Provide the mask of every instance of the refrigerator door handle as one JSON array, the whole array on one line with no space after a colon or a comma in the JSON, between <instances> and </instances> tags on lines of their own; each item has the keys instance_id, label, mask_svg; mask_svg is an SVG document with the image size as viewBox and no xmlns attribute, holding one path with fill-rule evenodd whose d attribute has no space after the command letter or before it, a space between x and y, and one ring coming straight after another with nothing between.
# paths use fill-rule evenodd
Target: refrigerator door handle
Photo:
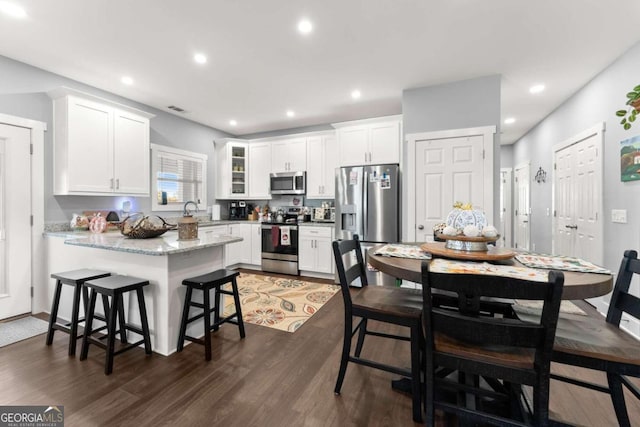
<instances>
[{"instance_id":1,"label":"refrigerator door handle","mask_svg":"<svg viewBox=\"0 0 640 427\"><path fill-rule=\"evenodd\" d=\"M367 240L368 238L368 184L367 186L368 180L368 174L365 170L363 173L364 182L363 183L363 229L364 235L359 240Z\"/></svg>"}]
</instances>

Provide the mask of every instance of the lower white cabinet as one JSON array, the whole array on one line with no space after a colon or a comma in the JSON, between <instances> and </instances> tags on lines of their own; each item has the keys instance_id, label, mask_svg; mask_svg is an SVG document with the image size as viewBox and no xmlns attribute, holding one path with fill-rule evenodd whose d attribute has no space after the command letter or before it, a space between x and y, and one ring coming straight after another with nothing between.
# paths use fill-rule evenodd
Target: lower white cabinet
<instances>
[{"instance_id":1,"label":"lower white cabinet","mask_svg":"<svg viewBox=\"0 0 640 427\"><path fill-rule=\"evenodd\" d=\"M251 224L251 264L256 265L261 265L262 240L261 235L261 224L260 223L256 224Z\"/></svg>"},{"instance_id":2,"label":"lower white cabinet","mask_svg":"<svg viewBox=\"0 0 640 427\"><path fill-rule=\"evenodd\" d=\"M225 265L230 266L238 264L261 265L261 232L259 223L233 223L228 225L228 230L227 234L243 238L243 241L226 245Z\"/></svg>"},{"instance_id":3,"label":"lower white cabinet","mask_svg":"<svg viewBox=\"0 0 640 427\"><path fill-rule=\"evenodd\" d=\"M239 242L228 244L226 254L226 265L233 265L242 263L247 264L251 264L251 224L240 224L234 223L228 225L228 232L231 236L244 238Z\"/></svg>"},{"instance_id":4,"label":"lower white cabinet","mask_svg":"<svg viewBox=\"0 0 640 427\"><path fill-rule=\"evenodd\" d=\"M333 261L332 248L333 228L327 227L299 226L299 269L305 271L333 274Z\"/></svg>"}]
</instances>

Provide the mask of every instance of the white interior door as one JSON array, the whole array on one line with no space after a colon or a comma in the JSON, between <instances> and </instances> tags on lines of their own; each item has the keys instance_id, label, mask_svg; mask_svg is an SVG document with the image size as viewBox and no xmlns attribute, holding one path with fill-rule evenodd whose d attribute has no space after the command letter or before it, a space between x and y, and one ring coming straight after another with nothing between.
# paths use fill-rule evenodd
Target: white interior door
<instances>
[{"instance_id":1,"label":"white interior door","mask_svg":"<svg viewBox=\"0 0 640 427\"><path fill-rule=\"evenodd\" d=\"M31 232L30 228L31 202L31 184L30 129L5 125L0 125L0 319L4 319L31 311Z\"/></svg>"},{"instance_id":2,"label":"white interior door","mask_svg":"<svg viewBox=\"0 0 640 427\"><path fill-rule=\"evenodd\" d=\"M599 265L603 264L602 197L602 160L600 156L603 138L601 127L597 126L558 145L554 150L554 215L553 240L553 253L581 258ZM607 310L603 299L598 298L591 301L602 311Z\"/></svg>"},{"instance_id":3,"label":"white interior door","mask_svg":"<svg viewBox=\"0 0 640 427\"><path fill-rule=\"evenodd\" d=\"M484 139L482 135L427 140L417 140L415 144L416 166L415 198L416 241L433 242L433 226L444 221L453 207L454 202L472 203L474 207L486 210L491 208L492 200L492 194L487 194L484 187L485 163L483 159L484 145Z\"/></svg>"},{"instance_id":4,"label":"white interior door","mask_svg":"<svg viewBox=\"0 0 640 427\"><path fill-rule=\"evenodd\" d=\"M500 201L499 224L499 231L501 238L496 243L498 247L512 247L512 210L513 176L513 172L511 168L502 168L500 174Z\"/></svg>"},{"instance_id":5,"label":"white interior door","mask_svg":"<svg viewBox=\"0 0 640 427\"><path fill-rule=\"evenodd\" d=\"M515 220L514 247L519 249L530 250L530 166L529 163L516 166L514 173L514 197L515 205L514 216Z\"/></svg>"}]
</instances>

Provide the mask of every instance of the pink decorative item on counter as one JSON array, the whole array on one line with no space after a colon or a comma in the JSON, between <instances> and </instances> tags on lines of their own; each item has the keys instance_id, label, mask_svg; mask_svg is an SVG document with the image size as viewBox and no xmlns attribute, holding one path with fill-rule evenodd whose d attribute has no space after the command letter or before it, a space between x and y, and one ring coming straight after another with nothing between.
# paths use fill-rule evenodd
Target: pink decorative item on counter
<instances>
[{"instance_id":1,"label":"pink decorative item on counter","mask_svg":"<svg viewBox=\"0 0 640 427\"><path fill-rule=\"evenodd\" d=\"M96 215L98 216L93 217L90 222L89 225L89 230L93 233L100 233L104 232L107 227L107 223L106 218L105 218L100 215Z\"/></svg>"}]
</instances>

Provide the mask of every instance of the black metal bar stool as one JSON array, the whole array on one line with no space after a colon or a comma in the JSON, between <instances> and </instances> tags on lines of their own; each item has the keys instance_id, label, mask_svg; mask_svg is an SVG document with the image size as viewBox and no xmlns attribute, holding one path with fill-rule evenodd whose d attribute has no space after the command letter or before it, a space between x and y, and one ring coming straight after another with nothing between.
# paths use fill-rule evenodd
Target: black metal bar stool
<instances>
[{"instance_id":1,"label":"black metal bar stool","mask_svg":"<svg viewBox=\"0 0 640 427\"><path fill-rule=\"evenodd\" d=\"M211 331L217 331L222 323L230 323L238 325L241 339L245 337L245 333L236 278L240 272L225 269L221 269L207 274L183 280L182 284L187 287L177 348L178 353L182 351L185 339L205 346L205 357L207 361L211 359ZM186 335L187 324L204 317L204 340ZM236 312L225 317L221 317L220 294L233 295ZM203 291L203 303L191 301L193 288ZM189 319L189 307L196 307L204 310L200 313ZM215 289L214 306L210 305L210 289ZM225 290L221 287L227 283L231 283L232 291ZM214 312L214 321L211 325L211 312Z\"/></svg>"},{"instance_id":2,"label":"black metal bar stool","mask_svg":"<svg viewBox=\"0 0 640 427\"><path fill-rule=\"evenodd\" d=\"M82 337L82 334L78 335L78 323L82 322L86 319L79 317L80 296L82 294L85 316L86 317L88 299L86 289L82 287L86 281L110 276L109 272L91 269L80 269L66 272L52 274L51 278L56 279L56 285L50 315L48 330L46 340L46 345L51 345L53 341L55 330L59 330L70 335L68 352L69 356L75 355L76 345L76 340ZM73 287L73 300L71 316L71 321L67 323L58 323L57 319L62 289L62 285L68 285Z\"/></svg>"},{"instance_id":3,"label":"black metal bar stool","mask_svg":"<svg viewBox=\"0 0 640 427\"><path fill-rule=\"evenodd\" d=\"M152 353L143 287L149 285L149 280L128 276L116 275L84 282L84 287L91 289L85 325L85 332L83 338L80 360L85 360L88 354L89 344L94 344L106 350L105 374L109 375L113 369L113 357L144 343L146 355ZM108 304L108 297L111 297L111 304L107 317L107 337L96 338L91 335L97 331L92 329L95 316L95 307L97 294L102 294L103 302ZM136 291L141 322L141 329L125 322L124 316L123 293ZM142 336L141 340L128 344L126 338L127 330ZM122 343L127 345L115 351L115 335L120 332ZM120 316L119 331L116 329L116 318ZM107 339L106 346L100 339Z\"/></svg>"}]
</instances>

